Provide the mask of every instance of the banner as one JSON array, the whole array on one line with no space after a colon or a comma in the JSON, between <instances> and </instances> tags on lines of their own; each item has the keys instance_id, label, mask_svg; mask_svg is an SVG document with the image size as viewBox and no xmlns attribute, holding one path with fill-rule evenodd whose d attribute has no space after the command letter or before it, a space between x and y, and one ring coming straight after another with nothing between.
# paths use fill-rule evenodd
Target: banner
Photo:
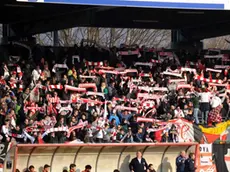
<instances>
[{"instance_id":1,"label":"banner","mask_svg":"<svg viewBox=\"0 0 230 172\"><path fill-rule=\"evenodd\" d=\"M217 172L215 162L214 164L213 157L213 149L212 144L200 144L199 147L196 157L196 160L197 164L196 162L197 167L196 172Z\"/></svg>"},{"instance_id":2,"label":"banner","mask_svg":"<svg viewBox=\"0 0 230 172\"><path fill-rule=\"evenodd\" d=\"M200 144L199 147L199 149L196 156L197 168L196 172L230 172L230 144Z\"/></svg>"},{"instance_id":3,"label":"banner","mask_svg":"<svg viewBox=\"0 0 230 172\"><path fill-rule=\"evenodd\" d=\"M230 172L230 144L213 144L213 158L215 162L217 170L217 172Z\"/></svg>"},{"instance_id":4,"label":"banner","mask_svg":"<svg viewBox=\"0 0 230 172\"><path fill-rule=\"evenodd\" d=\"M230 121L225 121L227 122L223 122L218 124L214 127L209 128L211 127L206 128L202 126L199 126L199 127L203 133L206 140L206 143L213 143L218 140L225 141L229 141L230 137L230 132L229 134L228 128L230 124Z\"/></svg>"},{"instance_id":5,"label":"banner","mask_svg":"<svg viewBox=\"0 0 230 172\"><path fill-rule=\"evenodd\" d=\"M217 172L216 167L214 164L213 165L199 166L196 171L197 172Z\"/></svg>"},{"instance_id":6,"label":"banner","mask_svg":"<svg viewBox=\"0 0 230 172\"><path fill-rule=\"evenodd\" d=\"M7 153L8 149L9 149L9 145L11 144L8 143L1 143L0 146L0 172L3 171L4 163Z\"/></svg>"},{"instance_id":7,"label":"banner","mask_svg":"<svg viewBox=\"0 0 230 172\"><path fill-rule=\"evenodd\" d=\"M151 118L147 118L139 117L137 118L137 122L147 122L156 123L160 126L154 130L156 131L165 130L169 131L173 127L175 127L175 132L176 142L197 142L201 143L205 142L206 143L205 139L201 130L198 126L193 123L188 121L184 119L175 119L166 121L162 121Z\"/></svg>"},{"instance_id":8,"label":"banner","mask_svg":"<svg viewBox=\"0 0 230 172\"><path fill-rule=\"evenodd\" d=\"M212 144L201 144L199 145L200 155L200 165L203 166L207 166L205 165L209 166L213 164L212 161Z\"/></svg>"}]
</instances>

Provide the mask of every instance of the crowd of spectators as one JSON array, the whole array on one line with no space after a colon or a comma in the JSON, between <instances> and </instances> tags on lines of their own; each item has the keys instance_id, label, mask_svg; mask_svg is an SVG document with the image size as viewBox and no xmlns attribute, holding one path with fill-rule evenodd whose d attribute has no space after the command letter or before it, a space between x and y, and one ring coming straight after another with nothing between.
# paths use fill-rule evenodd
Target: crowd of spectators
<instances>
[{"instance_id":1,"label":"crowd of spectators","mask_svg":"<svg viewBox=\"0 0 230 172\"><path fill-rule=\"evenodd\" d=\"M32 59L26 59L12 56L9 60L2 62L0 86L0 110L1 142L15 140L19 143L66 143L70 142L83 143L116 143L121 142L125 143L140 142L176 142L175 136L177 132L176 126L164 127L164 130L157 130L163 125L168 124L157 122L183 118L195 124L212 125L228 119L230 106L229 95L229 83L230 75L227 57L214 50L206 53L210 56L220 56L217 61L213 58L206 58L199 52L192 59L187 52L181 52L177 54L162 49L158 50L150 48L134 46L130 47L123 45L119 48L105 49L95 45L83 45L79 47L75 46L71 51L62 51L59 60L46 56L41 51L37 50L32 53ZM220 66L215 66L219 59L223 59ZM50 51L52 57L56 56Z\"/></svg>"}]
</instances>

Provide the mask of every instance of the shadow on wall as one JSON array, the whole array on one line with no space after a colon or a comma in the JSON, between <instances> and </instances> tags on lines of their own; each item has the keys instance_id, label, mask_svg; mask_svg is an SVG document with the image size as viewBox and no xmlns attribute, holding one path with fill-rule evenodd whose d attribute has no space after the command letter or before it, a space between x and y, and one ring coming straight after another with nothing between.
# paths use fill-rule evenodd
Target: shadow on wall
<instances>
[{"instance_id":1,"label":"shadow on wall","mask_svg":"<svg viewBox=\"0 0 230 172\"><path fill-rule=\"evenodd\" d=\"M173 170L171 164L168 160L168 157L165 157L162 162L158 167L157 172L173 172Z\"/></svg>"},{"instance_id":2,"label":"shadow on wall","mask_svg":"<svg viewBox=\"0 0 230 172\"><path fill-rule=\"evenodd\" d=\"M43 167L40 167L38 171L38 172L42 172L43 171Z\"/></svg>"},{"instance_id":3,"label":"shadow on wall","mask_svg":"<svg viewBox=\"0 0 230 172\"><path fill-rule=\"evenodd\" d=\"M62 171L63 169L63 171L66 170L68 171L68 167L63 167Z\"/></svg>"},{"instance_id":4,"label":"shadow on wall","mask_svg":"<svg viewBox=\"0 0 230 172\"><path fill-rule=\"evenodd\" d=\"M41 167L43 166L39 167L38 172L43 172L43 167ZM29 172L29 170L30 169L26 168L22 171L25 172ZM36 170L35 169L35 171L36 171Z\"/></svg>"},{"instance_id":5,"label":"shadow on wall","mask_svg":"<svg viewBox=\"0 0 230 172\"><path fill-rule=\"evenodd\" d=\"M131 171L129 169L129 165L131 157L130 155L127 155L122 163L120 168L120 172L124 172Z\"/></svg>"}]
</instances>

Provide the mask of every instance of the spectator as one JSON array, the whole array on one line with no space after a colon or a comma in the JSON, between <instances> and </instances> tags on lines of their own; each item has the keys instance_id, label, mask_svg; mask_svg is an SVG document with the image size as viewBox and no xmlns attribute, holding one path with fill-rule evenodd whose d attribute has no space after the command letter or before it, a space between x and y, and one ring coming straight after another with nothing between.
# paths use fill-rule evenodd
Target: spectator
<instances>
[{"instance_id":1,"label":"spectator","mask_svg":"<svg viewBox=\"0 0 230 172\"><path fill-rule=\"evenodd\" d=\"M121 172L117 169L116 169L112 172Z\"/></svg>"},{"instance_id":2,"label":"spectator","mask_svg":"<svg viewBox=\"0 0 230 172\"><path fill-rule=\"evenodd\" d=\"M149 164L148 168L148 172L156 172L156 171L153 166L153 164Z\"/></svg>"},{"instance_id":3,"label":"spectator","mask_svg":"<svg viewBox=\"0 0 230 172\"><path fill-rule=\"evenodd\" d=\"M29 166L28 172L35 172L35 168L32 164L31 166Z\"/></svg>"},{"instance_id":4,"label":"spectator","mask_svg":"<svg viewBox=\"0 0 230 172\"><path fill-rule=\"evenodd\" d=\"M185 168L186 153L185 151L181 151L180 154L176 159L176 172L184 172Z\"/></svg>"},{"instance_id":5,"label":"spectator","mask_svg":"<svg viewBox=\"0 0 230 172\"><path fill-rule=\"evenodd\" d=\"M74 164L70 164L69 168L70 170L68 171L72 172L76 172L76 165Z\"/></svg>"},{"instance_id":6,"label":"spectator","mask_svg":"<svg viewBox=\"0 0 230 172\"><path fill-rule=\"evenodd\" d=\"M146 161L142 156L142 154L139 150L136 154L136 158L132 159L129 165L130 171L133 172L146 172L148 168L148 165Z\"/></svg>"},{"instance_id":7,"label":"spectator","mask_svg":"<svg viewBox=\"0 0 230 172\"><path fill-rule=\"evenodd\" d=\"M174 123L169 131L169 140L170 142L174 142L174 143L178 142L178 132L176 126L175 127Z\"/></svg>"},{"instance_id":8,"label":"spectator","mask_svg":"<svg viewBox=\"0 0 230 172\"><path fill-rule=\"evenodd\" d=\"M196 171L195 162L194 163L195 158L195 154L194 153L190 153L189 156L189 157L190 158L186 159L185 164L185 168L184 172L195 172Z\"/></svg>"},{"instance_id":9,"label":"spectator","mask_svg":"<svg viewBox=\"0 0 230 172\"><path fill-rule=\"evenodd\" d=\"M55 56L52 52L52 59L49 57L50 53L42 55L32 63L24 60L15 62L9 61L3 63L0 79L0 118L2 142L10 142L13 137L18 143L67 143L71 142L78 143L104 143L119 142L128 143L139 142L175 142L199 141L194 138L181 138L181 131L177 130L178 124L168 120L180 119L184 122L193 122L197 124L205 124L214 125L229 118L229 81L230 77L228 68L218 71L210 72L208 68L210 64L203 64L202 59L198 59L193 66L188 62L184 63L175 56L173 60L162 60L160 55L167 52L154 52L150 49L145 47L144 53L141 48L128 46L104 50L82 45L77 52L81 61L75 59L71 62L65 50L63 56L68 59L66 64L60 64L54 61ZM133 64L126 57L131 56L143 62ZM217 97L221 102L220 106L213 107L212 102ZM104 61L96 57L97 62L91 59L96 55L104 58L105 53L108 59ZM111 54L115 60L116 64L109 64ZM168 122L167 129L162 126L162 122ZM152 60L153 56L159 57L158 61ZM200 111L202 116L202 121L198 120ZM156 120L160 120L160 123L152 123ZM140 59L137 54L131 54L140 52Z\"/></svg>"},{"instance_id":10,"label":"spectator","mask_svg":"<svg viewBox=\"0 0 230 172\"><path fill-rule=\"evenodd\" d=\"M43 170L43 172L49 172L50 170L50 166L47 164L45 164Z\"/></svg>"},{"instance_id":11,"label":"spectator","mask_svg":"<svg viewBox=\"0 0 230 172\"><path fill-rule=\"evenodd\" d=\"M199 93L200 97L200 108L202 115L202 123L207 124L208 124L208 115L210 108L210 103L209 105L211 95L209 91L208 93L208 90L204 88L203 88L201 93Z\"/></svg>"},{"instance_id":12,"label":"spectator","mask_svg":"<svg viewBox=\"0 0 230 172\"><path fill-rule=\"evenodd\" d=\"M199 121L198 115L199 113L199 97L198 96L194 96L192 99L193 105L194 110L193 108L193 114L195 121L196 125L197 124L201 123Z\"/></svg>"},{"instance_id":13,"label":"spectator","mask_svg":"<svg viewBox=\"0 0 230 172\"><path fill-rule=\"evenodd\" d=\"M85 170L81 172L90 172L92 168L90 165L86 165L85 168Z\"/></svg>"}]
</instances>

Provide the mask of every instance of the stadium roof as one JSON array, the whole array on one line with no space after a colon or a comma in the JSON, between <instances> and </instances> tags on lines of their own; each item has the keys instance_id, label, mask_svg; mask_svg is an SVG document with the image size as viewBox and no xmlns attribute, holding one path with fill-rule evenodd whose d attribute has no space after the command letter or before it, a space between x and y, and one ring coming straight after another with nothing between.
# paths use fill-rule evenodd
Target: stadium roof
<instances>
[{"instance_id":1,"label":"stadium roof","mask_svg":"<svg viewBox=\"0 0 230 172\"><path fill-rule=\"evenodd\" d=\"M187 10L165 9L144 8L124 7L110 7L100 6L78 5L48 4L39 3L17 2L14 0L0 0L0 22L2 23L9 24L13 30L17 35L27 35L62 29L78 26L106 27L127 28L144 28L167 29L180 29L185 37L192 39L200 39L217 36L225 35L230 33L230 11L226 10L219 11L217 10Z\"/></svg>"}]
</instances>

